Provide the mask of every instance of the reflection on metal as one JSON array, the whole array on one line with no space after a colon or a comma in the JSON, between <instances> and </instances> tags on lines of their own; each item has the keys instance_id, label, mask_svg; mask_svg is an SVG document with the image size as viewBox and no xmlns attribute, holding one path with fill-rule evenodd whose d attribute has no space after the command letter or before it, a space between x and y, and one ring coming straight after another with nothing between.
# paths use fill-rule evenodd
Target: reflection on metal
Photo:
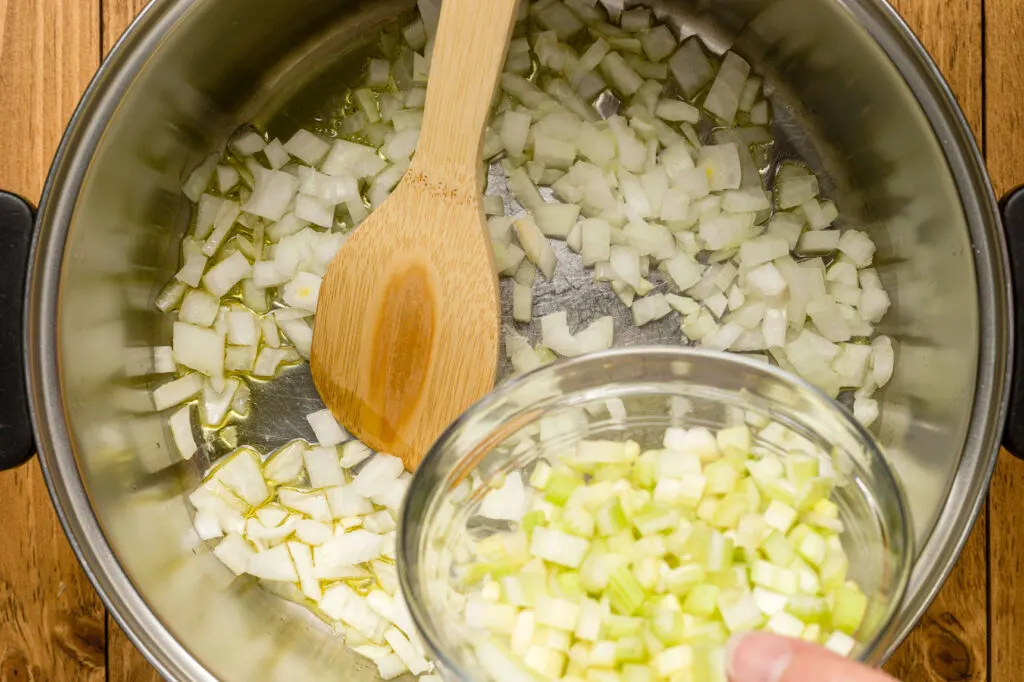
<instances>
[{"instance_id":1,"label":"reflection on metal","mask_svg":"<svg viewBox=\"0 0 1024 682\"><path fill-rule=\"evenodd\" d=\"M159 0L147 10L101 71L71 126L50 179L30 282L28 362L41 456L61 518L99 590L137 644L170 680L374 679L374 667L351 653L321 623L290 617L283 602L232 575L191 538L189 513L181 497L195 483L208 456L179 464L163 416L150 413L142 391L156 384L125 382L122 370L126 348L167 344L170 322L150 307L153 296L176 269L178 242L188 222L188 205L178 190L183 175L240 124L251 119L286 136L335 94L330 85L407 3L339 0ZM779 157L799 156L830 178L827 187L844 212L878 242L879 271L895 303L881 330L898 339L897 373L885 393L879 434L908 490L920 552L898 631L905 635L948 572L975 518L988 480L1001 427L1008 356L1007 276L995 207L976 149L950 95L916 42L882 0L677 0L651 3L683 36L698 32L717 52L735 46L761 69L774 106ZM616 317L617 345L680 342L678 326L670 319L635 330L611 289L594 283L575 256L559 251L560 268L553 282L539 284L535 315L569 308L571 323L610 313ZM303 415L320 406L306 368L294 368L272 384L255 384L252 414L239 425L239 439L265 449L297 436L311 436ZM504 313L510 313L510 292L504 292Z\"/></svg>"}]
</instances>

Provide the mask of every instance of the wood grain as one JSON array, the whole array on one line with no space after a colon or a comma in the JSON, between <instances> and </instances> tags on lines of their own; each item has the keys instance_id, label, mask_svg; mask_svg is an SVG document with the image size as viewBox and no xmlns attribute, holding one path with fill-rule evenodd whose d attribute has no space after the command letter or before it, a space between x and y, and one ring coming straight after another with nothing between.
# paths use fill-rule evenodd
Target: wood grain
<instances>
[{"instance_id":1,"label":"wood grain","mask_svg":"<svg viewBox=\"0 0 1024 682\"><path fill-rule=\"evenodd\" d=\"M147 4L149 0L101 0L101 12L102 52L104 57L109 53L124 32Z\"/></svg>"},{"instance_id":2,"label":"wood grain","mask_svg":"<svg viewBox=\"0 0 1024 682\"><path fill-rule=\"evenodd\" d=\"M0 552L0 680L63 680L102 681L105 677L105 635L103 608L76 561L60 527L45 488L38 463L34 462L0 477L0 499L4 500L3 548ZM79 98L99 64L99 16L97 0L30 0L0 0L0 135L5 153L0 154L0 187L38 201L48 168L65 126Z\"/></svg>"},{"instance_id":3,"label":"wood grain","mask_svg":"<svg viewBox=\"0 0 1024 682\"><path fill-rule=\"evenodd\" d=\"M117 623L108 614L107 641L107 682L162 682L163 679L134 646Z\"/></svg>"},{"instance_id":4,"label":"wood grain","mask_svg":"<svg viewBox=\"0 0 1024 682\"><path fill-rule=\"evenodd\" d=\"M339 422L354 436L374 450L399 456L411 472L448 425L495 386L495 358L499 356L501 323L498 282L494 269L480 264L493 262L480 191L481 144L516 16L517 0L446 0L442 6L419 145L410 167L391 195L352 234L330 264L320 286L310 356L310 370L320 396Z\"/></svg>"},{"instance_id":5,"label":"wood grain","mask_svg":"<svg viewBox=\"0 0 1024 682\"><path fill-rule=\"evenodd\" d=\"M885 668L903 681L988 680L988 625L984 605L987 597L988 585L986 551L987 515L982 513L954 571L921 622ZM979 144L983 142L984 105L981 84L983 69L982 0L896 0L893 5L925 45L953 90Z\"/></svg>"},{"instance_id":6,"label":"wood grain","mask_svg":"<svg viewBox=\"0 0 1024 682\"><path fill-rule=\"evenodd\" d=\"M1000 454L990 492L989 574L990 584L991 680L1021 679L1024 674L1024 536L1021 531L1021 502L1024 498L1024 463L1015 459L1005 451ZM1024 6L1017 0L986 0L986 58L985 67L987 160L995 190L999 196L1024 183L1024 158L1021 153L1021 137L1024 133L1024 84L1021 75L1024 71ZM1017 357L1018 371L1022 360Z\"/></svg>"}]
</instances>

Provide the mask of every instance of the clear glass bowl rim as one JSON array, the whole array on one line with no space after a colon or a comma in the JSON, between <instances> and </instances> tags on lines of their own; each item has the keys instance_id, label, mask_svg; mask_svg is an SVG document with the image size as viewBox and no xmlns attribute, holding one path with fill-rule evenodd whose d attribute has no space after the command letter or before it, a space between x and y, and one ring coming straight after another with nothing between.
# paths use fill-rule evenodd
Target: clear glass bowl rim
<instances>
[{"instance_id":1,"label":"clear glass bowl rim","mask_svg":"<svg viewBox=\"0 0 1024 682\"><path fill-rule=\"evenodd\" d=\"M417 586L419 582L416 568L421 562L408 560L418 554L422 533L408 532L411 527L426 531L430 528L415 518L422 509L428 514L443 488L436 486L431 490L425 472L440 468L444 452L461 431L475 422L485 420L490 412L500 407L508 395L530 382L550 382L562 374L621 358L657 357L670 362L676 360L687 362L708 359L765 375L769 379L783 383L795 390L806 392L825 406L854 433L864 447L869 465L892 496L898 515L893 524L896 539L902 542L905 549L896 559L892 596L876 634L862 649L856 660L873 665L881 664L883 654L894 635L895 617L904 601L914 558L913 541L908 506L904 489L873 435L843 406L816 387L797 376L772 365L736 354L689 347L655 346L635 346L608 350L560 360L543 366L498 386L466 411L448 427L431 447L414 474L403 506L398 530L396 562L400 585L416 628L434 660L440 663L445 673L462 682L477 682L449 654L432 625L426 602ZM522 405L520 411L528 411L532 406ZM450 471L440 477L446 479Z\"/></svg>"}]
</instances>

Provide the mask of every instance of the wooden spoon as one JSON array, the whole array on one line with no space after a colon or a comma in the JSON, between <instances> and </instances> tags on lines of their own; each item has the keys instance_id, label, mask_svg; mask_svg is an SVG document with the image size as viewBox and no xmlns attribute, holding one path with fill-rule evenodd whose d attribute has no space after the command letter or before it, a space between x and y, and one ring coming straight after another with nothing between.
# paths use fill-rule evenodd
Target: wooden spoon
<instances>
[{"instance_id":1,"label":"wooden spoon","mask_svg":"<svg viewBox=\"0 0 1024 682\"><path fill-rule=\"evenodd\" d=\"M517 11L518 0L443 0L433 55L421 137L411 167L390 197L357 229L330 264L320 290L310 360L313 379L326 405L349 431L373 449L399 456L411 472L434 441L459 414L493 388L499 349L500 313L498 286L481 199L481 143Z\"/></svg>"}]
</instances>

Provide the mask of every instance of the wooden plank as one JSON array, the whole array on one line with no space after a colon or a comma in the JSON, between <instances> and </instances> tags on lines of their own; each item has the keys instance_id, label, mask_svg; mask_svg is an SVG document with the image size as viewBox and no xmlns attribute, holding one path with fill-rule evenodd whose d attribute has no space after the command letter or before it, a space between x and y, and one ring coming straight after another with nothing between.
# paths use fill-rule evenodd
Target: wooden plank
<instances>
[{"instance_id":1,"label":"wooden plank","mask_svg":"<svg viewBox=\"0 0 1024 682\"><path fill-rule=\"evenodd\" d=\"M989 497L991 523L989 537L990 580L991 680L1021 679L1024 669L1024 577L1024 541L1020 529L1021 501L1024 497L1024 464L1003 451L998 461ZM996 193L1000 196L1024 182L1024 165L1021 161L1020 141L1024 131L1024 83L1020 80L1024 67L1024 52L1021 47L1024 36L1024 6L1017 0L986 0L986 52L985 71L987 162ZM1022 359L1017 357L1018 373Z\"/></svg>"},{"instance_id":2,"label":"wooden plank","mask_svg":"<svg viewBox=\"0 0 1024 682\"><path fill-rule=\"evenodd\" d=\"M107 675L107 682L162 682L163 679L138 651L115 621L108 614L107 658L108 662Z\"/></svg>"},{"instance_id":3,"label":"wooden plank","mask_svg":"<svg viewBox=\"0 0 1024 682\"><path fill-rule=\"evenodd\" d=\"M886 670L899 679L914 682L984 682L990 679L1004 679L987 676L987 623L984 600L987 591L986 538L986 515L983 511L957 564L940 593L920 622L886 666Z\"/></svg>"},{"instance_id":4,"label":"wooden plank","mask_svg":"<svg viewBox=\"0 0 1024 682\"><path fill-rule=\"evenodd\" d=\"M107 682L161 682L162 678L136 648L113 618L107 614ZM126 29L147 4L147 0L102 0L101 8L102 53L104 57L109 53Z\"/></svg>"},{"instance_id":5,"label":"wooden plank","mask_svg":"<svg viewBox=\"0 0 1024 682\"><path fill-rule=\"evenodd\" d=\"M102 48L104 57L111 50L123 33L147 4L149 0L102 0L101 8L102 16Z\"/></svg>"},{"instance_id":6,"label":"wooden plank","mask_svg":"<svg viewBox=\"0 0 1024 682\"><path fill-rule=\"evenodd\" d=\"M3 548L0 552L0 680L78 680L99 682L105 678L105 640L103 608L72 553L56 517L42 479L38 463L34 462L15 471L0 475L0 499L5 501ZM64 127L99 62L99 9L97 0L30 0L0 1L0 137L5 152L0 156L0 187L37 201Z\"/></svg>"},{"instance_id":7,"label":"wooden plank","mask_svg":"<svg viewBox=\"0 0 1024 682\"><path fill-rule=\"evenodd\" d=\"M981 682L988 679L988 624L985 608L988 585L986 551L987 515L982 513L956 568L921 622L886 667L888 671L903 680L928 681L956 680ZM952 88L978 141L982 141L983 111L983 94L981 89L983 52L981 0L896 0L893 5L923 42Z\"/></svg>"}]
</instances>

